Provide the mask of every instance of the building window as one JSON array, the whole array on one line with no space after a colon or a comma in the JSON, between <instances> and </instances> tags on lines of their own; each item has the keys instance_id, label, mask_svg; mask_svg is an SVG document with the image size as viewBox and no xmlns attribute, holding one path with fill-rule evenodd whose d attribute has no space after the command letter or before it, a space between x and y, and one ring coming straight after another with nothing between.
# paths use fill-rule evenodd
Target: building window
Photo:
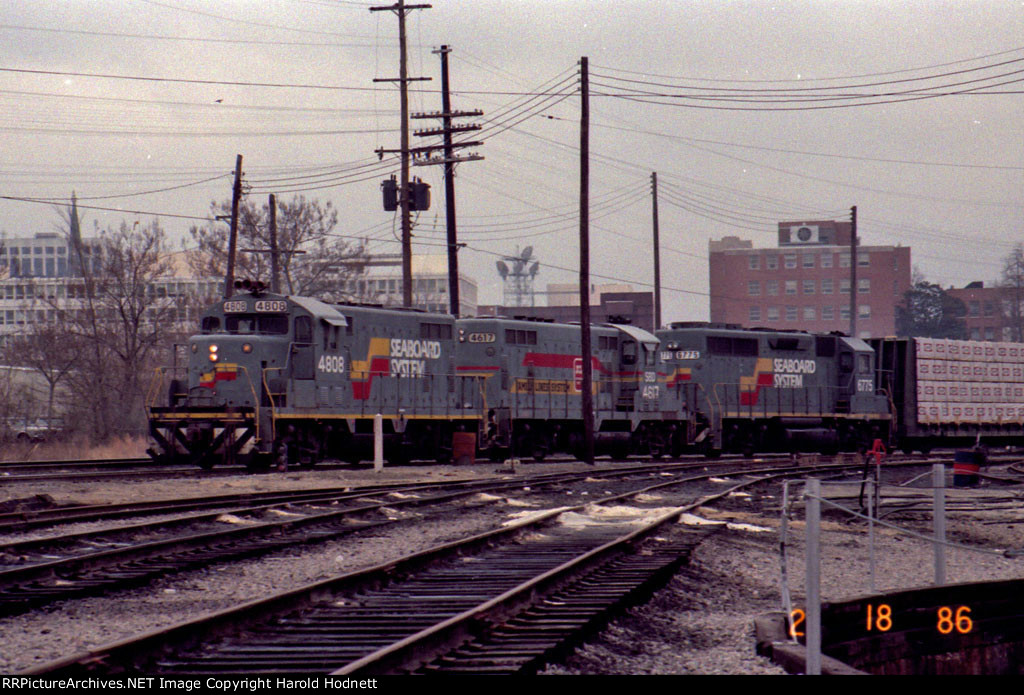
<instances>
[{"instance_id":1,"label":"building window","mask_svg":"<svg viewBox=\"0 0 1024 695\"><path fill-rule=\"evenodd\" d=\"M815 268L815 255L810 253L805 253L803 256L802 264L804 268Z\"/></svg>"},{"instance_id":2,"label":"building window","mask_svg":"<svg viewBox=\"0 0 1024 695\"><path fill-rule=\"evenodd\" d=\"M858 253L857 260L857 266L862 267L870 266L870 257L868 252L862 251Z\"/></svg>"},{"instance_id":3,"label":"building window","mask_svg":"<svg viewBox=\"0 0 1024 695\"><path fill-rule=\"evenodd\" d=\"M980 340L981 338L980 329L975 327L970 329L971 337L972 340Z\"/></svg>"},{"instance_id":4,"label":"building window","mask_svg":"<svg viewBox=\"0 0 1024 695\"><path fill-rule=\"evenodd\" d=\"M766 294L769 296L778 296L778 280L768 280L765 284L766 290Z\"/></svg>"},{"instance_id":5,"label":"building window","mask_svg":"<svg viewBox=\"0 0 1024 695\"><path fill-rule=\"evenodd\" d=\"M786 321L796 321L798 316L798 308L795 306L786 306Z\"/></svg>"},{"instance_id":6,"label":"building window","mask_svg":"<svg viewBox=\"0 0 1024 695\"><path fill-rule=\"evenodd\" d=\"M870 305L860 305L858 308L858 317L863 319L867 319L871 317L871 310Z\"/></svg>"},{"instance_id":7,"label":"building window","mask_svg":"<svg viewBox=\"0 0 1024 695\"><path fill-rule=\"evenodd\" d=\"M850 294L850 279L840 279L840 294Z\"/></svg>"},{"instance_id":8,"label":"building window","mask_svg":"<svg viewBox=\"0 0 1024 695\"><path fill-rule=\"evenodd\" d=\"M812 279L805 279L802 284L802 288L803 294L807 295L811 295L815 294L816 286L816 281Z\"/></svg>"},{"instance_id":9,"label":"building window","mask_svg":"<svg viewBox=\"0 0 1024 695\"><path fill-rule=\"evenodd\" d=\"M755 255L751 255L749 258L749 270L758 270L760 266L759 260L759 256Z\"/></svg>"},{"instance_id":10,"label":"building window","mask_svg":"<svg viewBox=\"0 0 1024 695\"><path fill-rule=\"evenodd\" d=\"M833 253L823 253L821 256L821 268L829 268L833 267Z\"/></svg>"},{"instance_id":11,"label":"building window","mask_svg":"<svg viewBox=\"0 0 1024 695\"><path fill-rule=\"evenodd\" d=\"M760 281L748 281L748 296L760 296Z\"/></svg>"},{"instance_id":12,"label":"building window","mask_svg":"<svg viewBox=\"0 0 1024 695\"><path fill-rule=\"evenodd\" d=\"M778 267L778 257L775 255L769 255L765 257L766 263L766 269L771 270L776 270Z\"/></svg>"},{"instance_id":13,"label":"building window","mask_svg":"<svg viewBox=\"0 0 1024 695\"><path fill-rule=\"evenodd\" d=\"M761 314L759 306L750 306L749 309L749 320L752 322L757 322L761 320Z\"/></svg>"},{"instance_id":14,"label":"building window","mask_svg":"<svg viewBox=\"0 0 1024 695\"><path fill-rule=\"evenodd\" d=\"M803 313L803 319L813 321L816 317L816 311L815 307L811 306L805 306Z\"/></svg>"},{"instance_id":15,"label":"building window","mask_svg":"<svg viewBox=\"0 0 1024 695\"><path fill-rule=\"evenodd\" d=\"M797 257L795 253L788 253L784 255L784 267L787 269L795 269L797 266Z\"/></svg>"},{"instance_id":16,"label":"building window","mask_svg":"<svg viewBox=\"0 0 1024 695\"><path fill-rule=\"evenodd\" d=\"M985 340L991 341L995 340L995 327L986 327L984 330L985 336Z\"/></svg>"},{"instance_id":17,"label":"building window","mask_svg":"<svg viewBox=\"0 0 1024 695\"><path fill-rule=\"evenodd\" d=\"M866 279L858 279L858 293L863 294L869 294L871 290L870 285L870 279L864 278Z\"/></svg>"},{"instance_id":18,"label":"building window","mask_svg":"<svg viewBox=\"0 0 1024 695\"><path fill-rule=\"evenodd\" d=\"M980 316L980 302L976 300L968 301L968 315L972 317L976 317Z\"/></svg>"},{"instance_id":19,"label":"building window","mask_svg":"<svg viewBox=\"0 0 1024 695\"><path fill-rule=\"evenodd\" d=\"M821 319L827 321L834 320L835 316L833 306L823 306L821 309Z\"/></svg>"},{"instance_id":20,"label":"building window","mask_svg":"<svg viewBox=\"0 0 1024 695\"><path fill-rule=\"evenodd\" d=\"M990 301L985 301L983 305L984 317L991 317L995 315L995 306L994 302Z\"/></svg>"},{"instance_id":21,"label":"building window","mask_svg":"<svg viewBox=\"0 0 1024 695\"><path fill-rule=\"evenodd\" d=\"M850 253L839 253L839 268L850 268Z\"/></svg>"},{"instance_id":22,"label":"building window","mask_svg":"<svg viewBox=\"0 0 1024 695\"><path fill-rule=\"evenodd\" d=\"M788 295L797 295L797 285L796 280L785 280L785 293Z\"/></svg>"},{"instance_id":23,"label":"building window","mask_svg":"<svg viewBox=\"0 0 1024 695\"><path fill-rule=\"evenodd\" d=\"M849 307L845 305L840 306L840 319L845 321L849 321L850 315Z\"/></svg>"},{"instance_id":24,"label":"building window","mask_svg":"<svg viewBox=\"0 0 1024 695\"><path fill-rule=\"evenodd\" d=\"M766 315L766 319L770 322L774 322L779 320L779 311L778 307L773 306L767 308Z\"/></svg>"},{"instance_id":25,"label":"building window","mask_svg":"<svg viewBox=\"0 0 1024 695\"><path fill-rule=\"evenodd\" d=\"M821 290L822 294L829 295L833 294L834 284L833 278L823 278L821 282L822 282Z\"/></svg>"}]
</instances>

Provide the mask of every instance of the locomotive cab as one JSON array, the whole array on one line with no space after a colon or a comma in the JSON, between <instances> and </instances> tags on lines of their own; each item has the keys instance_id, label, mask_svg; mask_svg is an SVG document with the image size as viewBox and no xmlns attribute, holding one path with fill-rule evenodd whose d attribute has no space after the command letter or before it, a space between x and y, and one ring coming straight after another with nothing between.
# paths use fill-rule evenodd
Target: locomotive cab
<instances>
[{"instance_id":1,"label":"locomotive cab","mask_svg":"<svg viewBox=\"0 0 1024 695\"><path fill-rule=\"evenodd\" d=\"M200 319L200 333L188 339L189 362L184 379L171 380L168 406L150 405L150 430L160 452L152 452L156 458L185 460L209 468L217 461L268 464L274 452L276 437L275 413L289 405L313 405L316 344L337 348L337 333L347 322L336 309L316 300L265 293L260 291L240 292L210 307Z\"/></svg>"}]
</instances>

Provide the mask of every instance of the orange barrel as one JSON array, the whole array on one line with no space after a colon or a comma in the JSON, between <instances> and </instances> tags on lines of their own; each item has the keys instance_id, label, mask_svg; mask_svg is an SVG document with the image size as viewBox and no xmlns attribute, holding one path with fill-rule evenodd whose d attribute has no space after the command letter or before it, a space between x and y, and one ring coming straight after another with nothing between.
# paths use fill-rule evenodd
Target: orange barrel
<instances>
[{"instance_id":1,"label":"orange barrel","mask_svg":"<svg viewBox=\"0 0 1024 695\"><path fill-rule=\"evenodd\" d=\"M452 462L459 465L475 463L476 443L476 433L472 432L454 432L452 442Z\"/></svg>"},{"instance_id":2,"label":"orange barrel","mask_svg":"<svg viewBox=\"0 0 1024 695\"><path fill-rule=\"evenodd\" d=\"M978 474L981 463L984 463L985 457L983 452L972 450L957 450L954 456L954 487L975 487L978 483Z\"/></svg>"}]
</instances>

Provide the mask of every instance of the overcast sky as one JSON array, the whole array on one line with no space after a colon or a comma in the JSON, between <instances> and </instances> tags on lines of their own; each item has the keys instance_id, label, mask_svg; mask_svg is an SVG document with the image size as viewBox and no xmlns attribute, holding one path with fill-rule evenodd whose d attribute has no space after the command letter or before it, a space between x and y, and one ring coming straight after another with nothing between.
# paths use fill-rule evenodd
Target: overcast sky
<instances>
[{"instance_id":1,"label":"overcast sky","mask_svg":"<svg viewBox=\"0 0 1024 695\"><path fill-rule=\"evenodd\" d=\"M432 8L409 12L410 75L434 78L413 84L413 111L440 110L438 45L449 44L454 107L484 110L481 161L459 165L457 182L462 268L477 278L481 304L502 301L495 261L530 244L542 266L538 283L576 281L578 228L579 58L587 55L591 70L592 268L595 282L624 282L648 290L652 279L650 173L659 176L665 320L707 319L707 241L732 234L773 246L779 220L845 219L856 204L863 243L912 245L912 261L929 279L947 286L998 279L1001 261L1024 234L1024 2L1005 0L886 2L848 1L736 2L728 1L432 0ZM176 240L208 213L210 201L228 199L236 154L242 154L251 197L262 204L270 193L329 201L342 213L337 233L368 240L371 252L396 253L397 217L381 209L379 184L397 165L378 162L374 150L399 146L397 90L373 79L398 76L396 15L367 10L374 3L336 0L0 0L0 196L66 200L74 189L83 205L141 212L83 209L87 230L158 217ZM12 237L52 230L58 218L51 205L0 199L0 232ZM412 170L432 185L434 206L417 220L415 252L443 253L443 183L438 166Z\"/></svg>"}]
</instances>

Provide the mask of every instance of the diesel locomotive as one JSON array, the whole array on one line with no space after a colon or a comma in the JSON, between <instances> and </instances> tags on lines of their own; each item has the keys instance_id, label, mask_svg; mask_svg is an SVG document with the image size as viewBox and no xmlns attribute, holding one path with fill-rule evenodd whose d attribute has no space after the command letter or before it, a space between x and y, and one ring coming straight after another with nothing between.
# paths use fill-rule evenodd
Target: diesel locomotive
<instances>
[{"instance_id":1,"label":"diesel locomotive","mask_svg":"<svg viewBox=\"0 0 1024 695\"><path fill-rule=\"evenodd\" d=\"M214 304L201 317L200 332L189 339L187 367L160 369L147 402L154 459L192 462L206 468L218 462L242 462L256 469L273 464L308 466L324 458L358 461L370 458L378 426L388 461L449 460L457 448L499 460L515 455L540 460L552 453L580 454L584 448L580 325L493 317L456 319L448 315L374 306L328 304L312 298L280 295L249 288ZM698 450L712 456L724 450L736 452L855 449L889 433L892 417L887 400L875 387L875 351L863 341L839 335L818 336L797 332L741 329L725 325L677 323L653 333L625 324L594 325L591 330L595 452L620 457L635 454L657 457Z\"/></svg>"}]
</instances>

